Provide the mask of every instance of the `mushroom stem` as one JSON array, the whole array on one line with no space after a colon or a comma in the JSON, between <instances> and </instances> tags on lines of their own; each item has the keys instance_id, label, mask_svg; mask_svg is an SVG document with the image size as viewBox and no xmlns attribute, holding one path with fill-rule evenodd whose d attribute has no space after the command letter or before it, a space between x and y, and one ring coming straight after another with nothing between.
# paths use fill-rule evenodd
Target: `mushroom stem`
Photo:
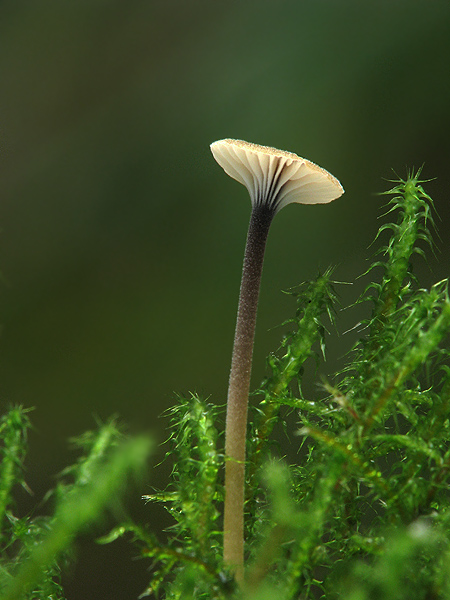
<instances>
[{"instance_id":1,"label":"mushroom stem","mask_svg":"<svg viewBox=\"0 0 450 600\"><path fill-rule=\"evenodd\" d=\"M248 403L250 384L255 327L260 286L266 242L271 222L276 211L265 205L258 204L253 207L247 237L242 276L236 326L228 393L225 438L225 495L224 518L224 561L233 571L238 582L242 584L244 573L244 507L245 459Z\"/></svg>"}]
</instances>

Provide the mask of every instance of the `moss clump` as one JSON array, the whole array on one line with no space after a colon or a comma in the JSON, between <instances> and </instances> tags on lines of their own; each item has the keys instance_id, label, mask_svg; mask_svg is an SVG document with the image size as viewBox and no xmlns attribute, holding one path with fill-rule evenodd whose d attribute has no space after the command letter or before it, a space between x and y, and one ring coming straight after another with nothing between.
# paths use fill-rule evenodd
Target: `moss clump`
<instances>
[{"instance_id":1,"label":"moss clump","mask_svg":"<svg viewBox=\"0 0 450 600\"><path fill-rule=\"evenodd\" d=\"M150 498L164 501L176 520L165 547L153 542L152 558L158 561L157 580L151 583L146 593L159 590L165 598L274 598L285 600L323 598L371 599L376 598L445 598L449 588L449 530L450 426L449 415L450 373L444 341L450 330L450 304L445 280L425 291L411 273L411 258L414 253L424 254L423 243L431 245L432 203L416 173L398 181L389 192L388 213L397 219L380 227L375 244L391 232L386 244L380 247L364 277L381 271L381 277L371 282L357 301L371 307L359 341L348 353L346 366L319 388L327 395L305 398L300 388L306 360L319 349L324 350L326 338L325 320L335 321L336 294L331 269L294 292L297 308L291 331L282 341L281 350L268 358L269 373L257 392L261 400L250 420L248 442L246 525L247 572L245 585L238 591L221 565L217 521L223 493L217 470L222 460L215 423L217 409L194 396L181 400L173 412L171 440L175 463L172 491ZM273 425L282 420L280 408L284 406L298 415L299 446L304 446L298 464L288 465L271 457Z\"/></svg>"}]
</instances>

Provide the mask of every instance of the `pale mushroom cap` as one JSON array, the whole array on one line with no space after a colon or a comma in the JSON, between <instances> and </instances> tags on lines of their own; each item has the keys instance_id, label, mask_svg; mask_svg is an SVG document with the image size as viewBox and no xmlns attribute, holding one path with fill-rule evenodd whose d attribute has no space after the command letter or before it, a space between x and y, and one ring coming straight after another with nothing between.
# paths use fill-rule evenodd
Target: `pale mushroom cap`
<instances>
[{"instance_id":1,"label":"pale mushroom cap","mask_svg":"<svg viewBox=\"0 0 450 600\"><path fill-rule=\"evenodd\" d=\"M343 194L344 190L339 181L328 172L310 161L290 152L233 139L222 139L211 144L211 150L215 159L227 174L245 186L250 194L252 206L265 205L277 212L286 205L292 203L311 204L331 202Z\"/></svg>"}]
</instances>

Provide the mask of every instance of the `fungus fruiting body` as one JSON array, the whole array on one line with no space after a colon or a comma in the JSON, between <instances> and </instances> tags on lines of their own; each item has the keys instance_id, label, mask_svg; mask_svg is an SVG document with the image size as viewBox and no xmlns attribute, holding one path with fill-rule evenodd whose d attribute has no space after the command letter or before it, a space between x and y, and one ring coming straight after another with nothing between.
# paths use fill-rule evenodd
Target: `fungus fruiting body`
<instances>
[{"instance_id":1,"label":"fungus fruiting body","mask_svg":"<svg viewBox=\"0 0 450 600\"><path fill-rule=\"evenodd\" d=\"M244 510L245 454L248 402L250 384L255 326L260 285L266 242L272 219L279 210L290 203L311 204L328 203L342 195L344 191L339 181L329 173L315 164L292 153L239 140L225 139L211 143L211 150L215 159L228 175L245 185L250 195L252 209L245 251L228 393L225 438L225 495L224 518L224 561L234 573L237 581L242 583L244 572Z\"/></svg>"}]
</instances>

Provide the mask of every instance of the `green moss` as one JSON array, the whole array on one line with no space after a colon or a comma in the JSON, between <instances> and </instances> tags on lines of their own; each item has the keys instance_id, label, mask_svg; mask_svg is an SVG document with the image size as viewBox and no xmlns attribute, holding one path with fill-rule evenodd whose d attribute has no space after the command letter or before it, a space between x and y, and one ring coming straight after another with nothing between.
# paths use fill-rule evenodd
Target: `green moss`
<instances>
[{"instance_id":1,"label":"green moss","mask_svg":"<svg viewBox=\"0 0 450 600\"><path fill-rule=\"evenodd\" d=\"M346 367L319 387L327 393L305 398L300 388L306 360L326 345L325 319L335 321L336 296L330 270L300 288L294 295L298 306L290 334L282 341L281 350L268 358L269 374L256 393L262 398L249 424L247 478L247 571L245 587L237 591L222 570L217 534L203 527L202 494L208 490L210 520L215 528L222 501L217 469L220 464L214 410L192 395L173 410L177 418L172 423L172 442L176 456L172 495L155 498L166 502L177 518L166 549L166 558L161 550L159 576L158 589L165 598L224 598L228 597L296 599L331 598L444 598L448 592L448 526L450 459L449 399L450 381L445 340L450 330L450 306L446 280L423 290L411 273L411 256L423 253L423 242L431 246L432 203L416 173L398 181L389 192L388 212L397 221L381 226L375 244L391 232L386 244L378 249L365 277L381 270L381 279L372 281L357 302L367 304L369 314L362 329L364 335L349 352ZM289 465L269 460L274 424L283 420L279 409L284 405L298 414L299 446L304 447L297 464ZM213 455L212 489L204 475L211 468L208 447ZM208 424L207 432L201 432L199 413Z\"/></svg>"},{"instance_id":2,"label":"green moss","mask_svg":"<svg viewBox=\"0 0 450 600\"><path fill-rule=\"evenodd\" d=\"M446 343L450 328L450 304L445 280L423 290L411 273L411 256L424 253L423 244L431 246L432 203L416 173L397 183L389 192L388 214L396 220L381 226L375 244L390 235L363 276L374 278L355 302L366 306L367 317L360 330L362 335L353 348L341 348L347 359L344 368L315 387L314 395L304 397L301 378L315 355L316 365L325 359L328 321L335 323L336 285L329 270L295 290L296 312L279 350L268 357L268 375L253 395L259 402L253 407L248 432L246 527L246 582L239 590L222 563L223 443L220 424L221 409L194 394L179 398L169 413L168 457L174 465L167 489L145 497L146 502L162 502L174 520L164 543L144 525L125 521L99 541L106 544L127 535L153 570L144 595L176 600L274 599L281 600L426 600L450 597L450 368ZM57 503L53 518L37 521L12 517L13 486L21 482L28 423L27 412L15 407L3 417L0 427L3 442L0 478L0 519L2 523L1 598L63 598L57 573L74 536L95 521L126 481L125 473L142 465L149 448L147 440L124 441L113 422L80 439L84 458L64 472L65 481L56 490ZM297 441L299 451L297 464L289 464L273 455L274 424L283 423L284 408L297 416L291 439Z\"/></svg>"}]
</instances>

